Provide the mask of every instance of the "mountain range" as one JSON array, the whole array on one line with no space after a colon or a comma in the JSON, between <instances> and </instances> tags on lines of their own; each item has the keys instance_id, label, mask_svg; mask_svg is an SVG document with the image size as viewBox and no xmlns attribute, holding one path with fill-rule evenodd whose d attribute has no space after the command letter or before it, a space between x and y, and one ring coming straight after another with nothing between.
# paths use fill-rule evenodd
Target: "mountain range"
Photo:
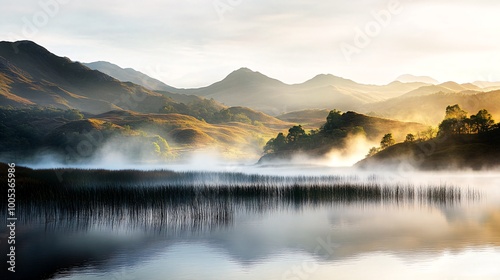
<instances>
[{"instance_id":1,"label":"mountain range","mask_svg":"<svg viewBox=\"0 0 500 280\"><path fill-rule=\"evenodd\" d=\"M15 108L50 107L65 110L75 109L81 111L94 127L103 130L116 130L125 135L158 135L179 149L216 144L222 147L235 147L239 143L252 143L254 148L263 145L268 137L284 131L292 125L301 124L308 129L315 129L322 125L330 110L354 111L364 114L364 129L370 131L377 117L436 126L443 118L443 108L449 105L458 104L472 115L481 109L487 109L497 120L500 116L500 83L477 81L473 83L460 84L453 82L439 83L431 78L406 75L386 85L369 85L329 74L320 74L300 84L287 84L245 67L234 71L221 80L205 87L192 89L178 89L130 68L125 69L108 62L79 63L65 57L60 57L31 41L4 42L0 44L0 106L11 106ZM80 113L58 111L57 117L37 121L51 127L64 125L62 135L81 132L69 130L82 125L72 125L66 115L76 115ZM8 137L23 135L36 128L28 125L20 127L6 127L2 133ZM50 131L42 129L37 132L37 137L45 137ZM49 111L32 113L36 115L55 115ZM20 112L6 111L13 116ZM397 123L398 127L405 127L405 123ZM30 141L16 144L21 147Z\"/></svg>"},{"instance_id":2,"label":"mountain range","mask_svg":"<svg viewBox=\"0 0 500 280\"><path fill-rule=\"evenodd\" d=\"M35 104L45 106L53 106L57 108L74 108L91 113L101 113L112 110L121 109L131 109L141 112L157 112L166 104L174 102L161 94L129 82L122 82L101 72L92 70L78 62L73 62L68 58L56 56L44 48L30 41L19 41L14 47L13 43L5 42L0 42L0 84L2 85L0 93L0 101L2 105L22 106Z\"/></svg>"},{"instance_id":3,"label":"mountain range","mask_svg":"<svg viewBox=\"0 0 500 280\"><path fill-rule=\"evenodd\" d=\"M290 85L269 77L259 72L246 68L242 68L232 72L222 80L202 88L190 89L180 89L169 86L161 82L157 83L149 83L150 89L161 91L166 95L178 101L180 97L197 96L205 98L212 98L229 106L245 106L277 117L284 120L289 121L287 114L294 114L293 120L302 120L301 124L321 123L332 108L346 111L350 110L376 116L435 125L442 119L442 109L451 103L460 105L471 113L476 113L479 109L486 108L496 117L500 118L500 107L489 101L497 101L499 95L496 90L500 89L500 82L477 82L460 84L452 81L441 83L430 77L424 76L402 75L393 82L386 85L371 85L361 84L354 81L329 74L320 74L303 83ZM85 63L89 67L105 72L122 81L135 81L147 86L147 81L154 80L137 71L130 69L124 69L107 62ZM311 110L323 111L320 118L313 118L307 117Z\"/></svg>"},{"instance_id":4,"label":"mountain range","mask_svg":"<svg viewBox=\"0 0 500 280\"><path fill-rule=\"evenodd\" d=\"M168 91L173 91L176 89L168 85L143 73L138 71L131 68L122 68L116 65L109 62L103 61L96 61L98 62L85 63L81 63L85 66L93 70L99 71L124 82L131 82L144 87L151 90Z\"/></svg>"}]
</instances>

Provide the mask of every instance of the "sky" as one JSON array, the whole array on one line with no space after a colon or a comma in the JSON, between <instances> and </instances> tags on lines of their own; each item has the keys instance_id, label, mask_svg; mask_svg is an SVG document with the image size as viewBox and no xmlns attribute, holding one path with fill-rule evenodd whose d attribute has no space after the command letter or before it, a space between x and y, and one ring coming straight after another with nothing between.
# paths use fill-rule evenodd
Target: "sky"
<instances>
[{"instance_id":1,"label":"sky","mask_svg":"<svg viewBox=\"0 0 500 280\"><path fill-rule=\"evenodd\" d=\"M500 0L367 0L345 1L273 0L145 0L138 1L98 0L0 0L0 41L32 40L58 55L82 62L108 61L125 68L131 67L175 87L184 88L205 86L220 80L236 69L246 67L290 84L303 82L319 74L331 74L370 84L387 84L403 74L426 75L443 82L451 80L459 82L486 81L500 81L500 27Z\"/></svg>"}]
</instances>

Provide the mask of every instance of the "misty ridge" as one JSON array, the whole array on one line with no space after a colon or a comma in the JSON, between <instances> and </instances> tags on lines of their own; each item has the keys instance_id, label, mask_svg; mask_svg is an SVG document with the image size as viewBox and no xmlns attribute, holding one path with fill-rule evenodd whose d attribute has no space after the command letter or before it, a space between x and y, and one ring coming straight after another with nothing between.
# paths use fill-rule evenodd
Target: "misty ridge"
<instances>
[{"instance_id":1,"label":"misty ridge","mask_svg":"<svg viewBox=\"0 0 500 280\"><path fill-rule=\"evenodd\" d=\"M161 166L165 164L190 164L200 158L207 158L209 162L234 162L265 165L294 163L336 167L353 165L364 168L380 164L412 169L491 169L497 165L498 147L498 125L493 121L500 116L500 83L481 81L464 84L451 82L440 83L430 77L403 75L387 85L366 85L329 74L320 74L300 84L287 84L246 68L236 70L220 81L202 88L192 89L178 89L130 68L125 69L108 62L78 63L64 57L58 57L32 41L0 42L0 158L4 161L11 159L33 166L62 166L66 165L109 166L118 162L118 166ZM461 116L451 116L447 109L456 105Z\"/></svg>"}]
</instances>

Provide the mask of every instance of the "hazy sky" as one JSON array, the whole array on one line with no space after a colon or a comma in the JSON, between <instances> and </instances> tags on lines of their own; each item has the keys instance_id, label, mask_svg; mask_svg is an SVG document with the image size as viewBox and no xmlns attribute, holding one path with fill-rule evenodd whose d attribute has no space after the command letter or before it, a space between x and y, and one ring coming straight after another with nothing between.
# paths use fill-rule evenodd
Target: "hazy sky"
<instances>
[{"instance_id":1,"label":"hazy sky","mask_svg":"<svg viewBox=\"0 0 500 280\"><path fill-rule=\"evenodd\" d=\"M99 0L27 0L21 1L1 0L0 40L28 39L37 42L56 54L84 62L103 60L117 64L122 67L132 67L176 87L196 87L210 84L221 79L236 68L247 67L288 83L300 83L320 73L329 73L365 83L386 84L402 74L429 75L443 82L449 80L464 82L479 80L500 81L500 18L500 0L364 0L348 1L272 0L145 0L138 1Z\"/></svg>"}]
</instances>

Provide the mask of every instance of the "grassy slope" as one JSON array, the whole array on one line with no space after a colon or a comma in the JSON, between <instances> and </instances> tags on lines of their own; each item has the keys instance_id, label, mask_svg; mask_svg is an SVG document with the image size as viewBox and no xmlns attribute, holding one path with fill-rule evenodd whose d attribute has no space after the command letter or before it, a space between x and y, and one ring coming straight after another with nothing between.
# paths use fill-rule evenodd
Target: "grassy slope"
<instances>
[{"instance_id":1,"label":"grassy slope","mask_svg":"<svg viewBox=\"0 0 500 280\"><path fill-rule=\"evenodd\" d=\"M270 128L263 126L257 126L234 122L222 124L210 124L190 116L178 114L144 114L126 111L113 111L103 114L94 116L92 120L93 124L99 123L99 129L103 129L101 124L104 122L112 123L114 127L122 129L127 126L131 128L131 131L142 131L152 135L156 134L166 139L170 146L176 152L182 154L189 151L197 149L217 149L223 153L226 157L254 157L259 154L262 146L266 140L276 133L275 129ZM59 136L74 131L90 130L90 127L73 126L73 122L57 128L54 130Z\"/></svg>"},{"instance_id":2,"label":"grassy slope","mask_svg":"<svg viewBox=\"0 0 500 280\"><path fill-rule=\"evenodd\" d=\"M433 139L428 141L417 143L400 143L390 147L369 158L367 158L357 163L356 166L362 168L394 168L430 170L447 169L477 169L488 168L500 165L500 128L486 133L471 135L457 135L446 137Z\"/></svg>"}]
</instances>

